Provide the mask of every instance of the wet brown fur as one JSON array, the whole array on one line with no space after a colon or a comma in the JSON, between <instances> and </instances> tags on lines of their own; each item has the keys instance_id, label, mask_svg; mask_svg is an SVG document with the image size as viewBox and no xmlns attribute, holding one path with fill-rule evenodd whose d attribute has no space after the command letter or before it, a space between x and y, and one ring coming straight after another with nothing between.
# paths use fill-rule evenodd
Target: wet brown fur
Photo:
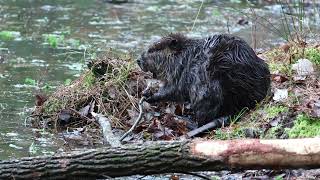
<instances>
[{"instance_id":1,"label":"wet brown fur","mask_svg":"<svg viewBox=\"0 0 320 180\"><path fill-rule=\"evenodd\" d=\"M190 102L196 115L195 118L199 125L205 124L221 116L228 116L236 114L244 108L252 108L266 96L270 87L270 73L267 64L257 56L250 46L246 42L240 38L232 35L223 34L210 36L203 39L199 39L189 38L181 34L171 34L162 38L158 41L150 45L137 61L138 64L143 71L148 71L152 72L155 78L163 81L164 85L155 93L147 97L148 102L170 101L181 102Z\"/></svg>"}]
</instances>

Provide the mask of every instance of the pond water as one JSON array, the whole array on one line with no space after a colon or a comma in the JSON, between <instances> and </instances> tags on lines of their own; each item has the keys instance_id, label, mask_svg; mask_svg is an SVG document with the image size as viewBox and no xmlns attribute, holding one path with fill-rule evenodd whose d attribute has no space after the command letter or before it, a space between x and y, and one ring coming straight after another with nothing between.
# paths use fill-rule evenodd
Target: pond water
<instances>
[{"instance_id":1,"label":"pond water","mask_svg":"<svg viewBox=\"0 0 320 180\"><path fill-rule=\"evenodd\" d=\"M85 62L106 51L111 48L118 52L131 53L136 56L150 40L154 40L165 34L179 31L195 37L201 37L216 33L232 33L242 37L251 44L254 38L257 50L269 48L284 40L279 33L275 33L276 29L282 29L280 5L265 3L265 1L254 1L250 3L240 0L220 1L216 0L205 1L192 30L193 23L201 4L200 0L157 1L153 0L143 1L131 1L119 4L110 3L106 0L58 0L54 1L48 0L0 0L0 134L0 159L54 153L60 144L56 144L49 138L53 135L47 134L47 138L41 138L36 135L37 131L26 126L25 122L34 105L34 95L39 92L53 91L56 87L78 77L85 66ZM252 26L253 13L262 16L256 26ZM316 23L312 14L307 18L312 28ZM40 133L45 134L45 130Z\"/></svg>"}]
</instances>

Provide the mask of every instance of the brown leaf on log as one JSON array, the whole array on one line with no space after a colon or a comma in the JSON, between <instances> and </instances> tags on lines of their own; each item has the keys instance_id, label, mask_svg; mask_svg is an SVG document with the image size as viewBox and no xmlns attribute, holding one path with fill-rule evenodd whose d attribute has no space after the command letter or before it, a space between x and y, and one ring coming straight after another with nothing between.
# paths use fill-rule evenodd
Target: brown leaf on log
<instances>
[{"instance_id":1,"label":"brown leaf on log","mask_svg":"<svg viewBox=\"0 0 320 180\"><path fill-rule=\"evenodd\" d=\"M281 83L285 82L289 79L283 75L277 74L272 74L271 77L272 81L274 81L280 83Z\"/></svg>"}]
</instances>

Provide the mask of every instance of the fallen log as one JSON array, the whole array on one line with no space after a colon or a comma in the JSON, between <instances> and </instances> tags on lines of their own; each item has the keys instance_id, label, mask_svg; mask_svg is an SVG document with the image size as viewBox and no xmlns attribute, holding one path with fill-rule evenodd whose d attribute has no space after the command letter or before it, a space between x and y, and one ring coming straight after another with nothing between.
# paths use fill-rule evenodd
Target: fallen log
<instances>
[{"instance_id":1,"label":"fallen log","mask_svg":"<svg viewBox=\"0 0 320 180\"><path fill-rule=\"evenodd\" d=\"M81 152L72 152L50 156L29 157L25 158L0 161L0 179L62 179L82 177L83 178L100 178L125 176L138 174L143 175L165 173L199 171L238 170L268 168L274 169L295 168L320 168L320 138L311 138L309 139L266 140L253 139L245 140L214 141L208 140L149 142L138 144L125 145L118 147L94 149Z\"/></svg>"}]
</instances>

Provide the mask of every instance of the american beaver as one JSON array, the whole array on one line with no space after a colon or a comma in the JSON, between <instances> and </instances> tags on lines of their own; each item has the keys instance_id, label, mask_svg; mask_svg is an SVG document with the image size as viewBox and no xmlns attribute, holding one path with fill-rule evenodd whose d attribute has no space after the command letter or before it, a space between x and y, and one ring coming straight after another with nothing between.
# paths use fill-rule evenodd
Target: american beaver
<instances>
[{"instance_id":1,"label":"american beaver","mask_svg":"<svg viewBox=\"0 0 320 180\"><path fill-rule=\"evenodd\" d=\"M195 112L195 119L199 125L203 125L213 120L218 117L233 115L245 108L253 108L259 102L265 98L270 88L270 73L267 64L255 54L253 50L245 41L238 37L227 34L213 35L203 39L199 39L189 38L182 34L176 33L164 37L154 43L138 58L137 63L143 71L149 71L153 74L154 78L161 80L164 85L154 94L146 94L147 98L147 102L152 103L161 101L190 102L192 110Z\"/></svg>"}]
</instances>

